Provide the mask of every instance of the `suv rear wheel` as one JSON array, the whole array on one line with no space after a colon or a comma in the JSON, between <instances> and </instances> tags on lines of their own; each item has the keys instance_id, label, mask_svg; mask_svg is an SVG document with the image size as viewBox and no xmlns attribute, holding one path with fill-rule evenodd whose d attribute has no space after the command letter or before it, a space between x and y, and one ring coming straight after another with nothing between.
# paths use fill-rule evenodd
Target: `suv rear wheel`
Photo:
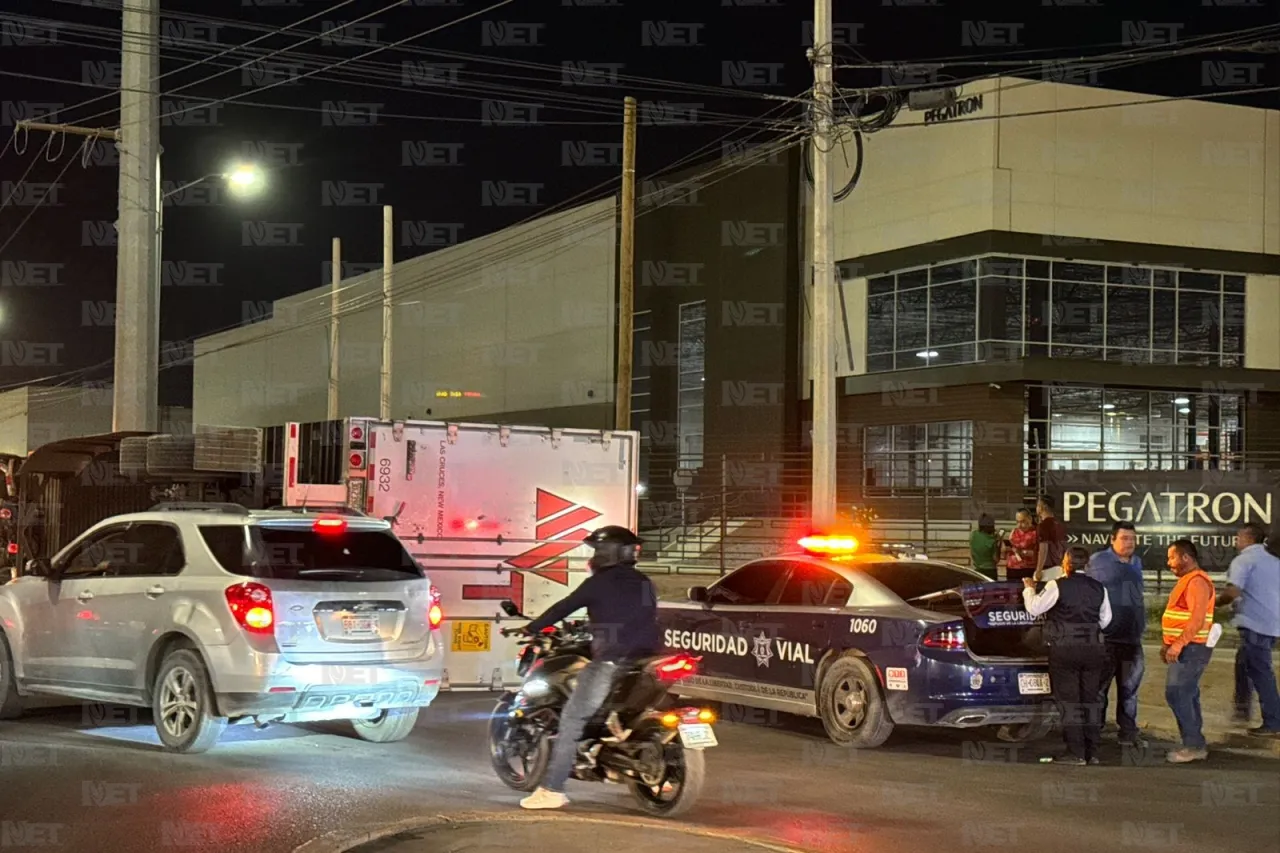
<instances>
[{"instance_id":1,"label":"suv rear wheel","mask_svg":"<svg viewBox=\"0 0 1280 853\"><path fill-rule=\"evenodd\" d=\"M207 751L215 744L227 726L228 719L216 715L212 686L203 662L192 649L178 649L167 654L157 674L152 693L154 722L161 741L168 751L183 753L198 753Z\"/></svg>"},{"instance_id":2,"label":"suv rear wheel","mask_svg":"<svg viewBox=\"0 0 1280 853\"><path fill-rule=\"evenodd\" d=\"M5 635L0 632L0 719L15 719L21 715L23 708L22 698L18 693L12 655Z\"/></svg>"},{"instance_id":3,"label":"suv rear wheel","mask_svg":"<svg viewBox=\"0 0 1280 853\"><path fill-rule=\"evenodd\" d=\"M353 724L356 734L364 740L377 743L386 743L402 741L409 735L416 724L420 709L416 708L386 709L377 716L368 720L354 720Z\"/></svg>"}]
</instances>

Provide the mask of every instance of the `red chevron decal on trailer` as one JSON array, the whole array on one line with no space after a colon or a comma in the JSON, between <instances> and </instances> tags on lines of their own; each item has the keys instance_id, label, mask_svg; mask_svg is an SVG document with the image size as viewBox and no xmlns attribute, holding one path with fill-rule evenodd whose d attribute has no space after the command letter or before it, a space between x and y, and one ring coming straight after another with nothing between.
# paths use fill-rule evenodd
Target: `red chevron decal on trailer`
<instances>
[{"instance_id":1,"label":"red chevron decal on trailer","mask_svg":"<svg viewBox=\"0 0 1280 853\"><path fill-rule=\"evenodd\" d=\"M537 522L535 535L537 539L558 541L544 542L506 561L512 568L509 582L504 585L464 585L462 591L463 600L499 600L510 599L523 609L524 580L522 572L527 571L556 583L567 586L569 578L568 561L564 556L581 545L583 539L591 531L581 526L601 517L602 513L538 488L536 495Z\"/></svg>"}]
</instances>

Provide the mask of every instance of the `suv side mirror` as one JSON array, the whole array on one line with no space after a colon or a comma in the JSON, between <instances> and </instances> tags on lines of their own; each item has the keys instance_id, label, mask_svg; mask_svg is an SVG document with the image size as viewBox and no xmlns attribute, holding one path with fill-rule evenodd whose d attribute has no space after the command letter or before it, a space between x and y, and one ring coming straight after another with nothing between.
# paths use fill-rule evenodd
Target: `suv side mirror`
<instances>
[{"instance_id":1,"label":"suv side mirror","mask_svg":"<svg viewBox=\"0 0 1280 853\"><path fill-rule=\"evenodd\" d=\"M706 603L709 601L708 588L700 586L695 586L688 589L688 598L691 602Z\"/></svg>"},{"instance_id":2,"label":"suv side mirror","mask_svg":"<svg viewBox=\"0 0 1280 853\"><path fill-rule=\"evenodd\" d=\"M53 568L50 560L43 558L36 558L28 561L25 568L25 574L46 578L50 580L55 580Z\"/></svg>"}]
</instances>

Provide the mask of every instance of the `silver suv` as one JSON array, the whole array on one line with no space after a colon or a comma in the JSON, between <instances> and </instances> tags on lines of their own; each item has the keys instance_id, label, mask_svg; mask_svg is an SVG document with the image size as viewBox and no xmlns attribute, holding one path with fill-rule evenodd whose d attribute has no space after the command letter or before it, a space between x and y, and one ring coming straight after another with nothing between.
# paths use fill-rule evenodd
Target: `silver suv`
<instances>
[{"instance_id":1,"label":"silver suv","mask_svg":"<svg viewBox=\"0 0 1280 853\"><path fill-rule=\"evenodd\" d=\"M49 560L29 563L29 573L0 586L0 719L20 715L24 696L44 694L151 708L160 739L167 750L191 753L209 750L228 724L349 720L365 740L387 743L405 738L439 691L443 662L439 593L384 521L353 514L247 510L231 505L162 505L149 512L116 516L97 524Z\"/></svg>"}]
</instances>

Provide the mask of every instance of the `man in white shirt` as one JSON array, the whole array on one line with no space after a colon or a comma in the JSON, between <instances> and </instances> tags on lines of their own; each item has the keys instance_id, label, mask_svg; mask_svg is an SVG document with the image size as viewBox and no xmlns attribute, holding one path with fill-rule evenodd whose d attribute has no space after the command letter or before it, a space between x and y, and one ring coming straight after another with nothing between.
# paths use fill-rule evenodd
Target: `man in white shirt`
<instances>
[{"instance_id":1,"label":"man in white shirt","mask_svg":"<svg viewBox=\"0 0 1280 853\"><path fill-rule=\"evenodd\" d=\"M1026 609L1033 616L1045 616L1044 637L1048 646L1050 679L1054 699L1058 704L1067 753L1056 762L1072 765L1100 764L1098 753L1102 727L1101 710L1098 699L1109 666L1102 631L1112 620L1108 593L1102 584L1084 574L1089 558L1087 550L1078 546L1070 548L1063 566L1065 576L1047 582L1038 594L1035 590L1035 581L1030 578L1024 580L1023 598Z\"/></svg>"}]
</instances>

